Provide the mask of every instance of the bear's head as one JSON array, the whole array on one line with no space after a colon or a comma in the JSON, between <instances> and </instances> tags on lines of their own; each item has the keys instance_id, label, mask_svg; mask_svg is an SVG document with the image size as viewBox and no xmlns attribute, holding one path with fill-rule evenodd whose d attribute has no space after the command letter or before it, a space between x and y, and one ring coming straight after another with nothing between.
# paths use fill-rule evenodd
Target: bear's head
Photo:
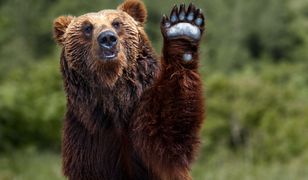
<instances>
[{"instance_id":1,"label":"bear's head","mask_svg":"<svg viewBox=\"0 0 308 180\"><path fill-rule=\"evenodd\" d=\"M63 48L62 58L65 59L68 68L76 73L92 85L102 85L108 87L112 87L122 75L124 71L135 64L139 53L142 39L141 36L144 32L143 26L146 20L147 13L143 3L138 0L128 0L123 3L115 10L103 10L98 12L85 14L78 17L68 16L61 16L55 19L53 26L54 38L59 45Z\"/></svg>"}]
</instances>

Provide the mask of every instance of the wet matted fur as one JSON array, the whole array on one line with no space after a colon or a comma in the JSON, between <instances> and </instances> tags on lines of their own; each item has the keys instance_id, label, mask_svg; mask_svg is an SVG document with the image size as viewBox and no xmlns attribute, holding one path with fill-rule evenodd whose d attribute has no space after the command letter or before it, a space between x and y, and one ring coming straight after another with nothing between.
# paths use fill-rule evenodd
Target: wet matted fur
<instances>
[{"instance_id":1,"label":"wet matted fur","mask_svg":"<svg viewBox=\"0 0 308 180\"><path fill-rule=\"evenodd\" d=\"M138 0L127 0L115 10L103 10L99 12L86 14L78 17L68 16L61 16L54 21L54 39L63 48L60 61L67 101L67 110L64 123L62 147L63 169L65 175L71 180L118 180L122 179L147 180L187 180L191 179L189 170L199 144L199 132L203 118L203 101L200 76L198 72L199 56L199 44L204 28L204 20L202 12L192 4L186 9L184 5L172 10L170 17L163 17L161 28L164 39L164 44L162 58L158 58L144 30L147 13L143 3ZM114 32L118 42L112 51L117 55L115 59L109 60L102 58L102 51L97 41L99 34L107 30Z\"/></svg>"}]
</instances>

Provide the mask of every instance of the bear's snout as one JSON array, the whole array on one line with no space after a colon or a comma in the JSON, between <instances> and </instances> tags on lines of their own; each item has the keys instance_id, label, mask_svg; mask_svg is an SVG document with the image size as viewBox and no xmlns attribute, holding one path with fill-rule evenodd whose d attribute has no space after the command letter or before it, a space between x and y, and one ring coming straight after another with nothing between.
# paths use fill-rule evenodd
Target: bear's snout
<instances>
[{"instance_id":1,"label":"bear's snout","mask_svg":"<svg viewBox=\"0 0 308 180\"><path fill-rule=\"evenodd\" d=\"M97 41L98 39L99 46L102 48L111 49L115 47L117 43L118 39L115 33L111 31L105 31L101 33L100 32L100 36L99 34Z\"/></svg>"},{"instance_id":2,"label":"bear's snout","mask_svg":"<svg viewBox=\"0 0 308 180\"><path fill-rule=\"evenodd\" d=\"M99 46L101 49L101 58L106 59L112 59L116 57L117 55L117 50L116 45L117 47L118 40L117 35L112 31L108 30L100 33L97 39Z\"/></svg>"}]
</instances>

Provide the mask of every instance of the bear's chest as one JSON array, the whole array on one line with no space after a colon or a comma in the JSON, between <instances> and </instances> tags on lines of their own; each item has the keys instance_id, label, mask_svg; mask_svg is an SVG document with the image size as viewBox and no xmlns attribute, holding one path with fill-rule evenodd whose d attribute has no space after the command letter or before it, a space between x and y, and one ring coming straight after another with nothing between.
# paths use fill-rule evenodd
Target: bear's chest
<instances>
[{"instance_id":1,"label":"bear's chest","mask_svg":"<svg viewBox=\"0 0 308 180\"><path fill-rule=\"evenodd\" d=\"M75 121L76 122L71 122L70 127L74 128L75 132L78 128L78 133L73 133L72 131L65 131L67 132L64 136L63 152L65 156L64 163L67 163L65 167L69 167L68 175L72 176L76 179L84 178L88 180L103 179L110 179L110 177L115 180L145 179L143 180L152 179L152 175L138 157L131 146L130 136L126 130L111 128L106 128L93 134L89 133L79 122Z\"/></svg>"}]
</instances>

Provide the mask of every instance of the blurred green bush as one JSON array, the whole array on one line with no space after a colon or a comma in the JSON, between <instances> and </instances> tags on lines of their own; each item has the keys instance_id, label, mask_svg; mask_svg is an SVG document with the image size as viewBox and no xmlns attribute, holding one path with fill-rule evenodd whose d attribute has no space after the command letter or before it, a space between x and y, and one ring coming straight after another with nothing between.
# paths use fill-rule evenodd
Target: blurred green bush
<instances>
[{"instance_id":1,"label":"blurred green bush","mask_svg":"<svg viewBox=\"0 0 308 180\"><path fill-rule=\"evenodd\" d=\"M18 147L34 144L40 147L53 149L59 147L61 120L64 113L65 103L65 99L58 69L58 65L57 61L50 59L37 63L36 63L25 69L18 68L7 74L7 79L1 84L0 95L0 143L1 141L0 150L7 150Z\"/></svg>"},{"instance_id":2,"label":"blurred green bush","mask_svg":"<svg viewBox=\"0 0 308 180\"><path fill-rule=\"evenodd\" d=\"M196 4L204 10L207 16L207 33L202 45L202 61L201 72L204 79L207 117L202 134L203 144L202 148L201 159L205 159L223 149L231 153L247 153L254 161L265 160L279 160L286 161L291 158L300 156L308 146L308 76L307 72L308 66L308 2L304 0L256 0L252 1L238 0L194 0ZM79 15L86 12L115 7L122 1L104 0L81 1L52 0L32 0L28 1L14 0L1 0L0 5L0 146L0 152L31 146L41 149L59 150L60 145L61 129L65 108L65 96L63 91L58 62L59 56L59 49L52 40L52 21L55 17L65 14ZM160 52L161 44L161 37L159 29L160 16L164 13L168 13L175 1L169 0L157 3L147 0L145 2L149 11L149 17L146 29L156 49Z\"/></svg>"},{"instance_id":3,"label":"blurred green bush","mask_svg":"<svg viewBox=\"0 0 308 180\"><path fill-rule=\"evenodd\" d=\"M289 63L273 64L275 63L263 63L256 66L246 66L243 70L227 75L219 73L212 74L205 78L207 106L207 118L203 132L204 142L204 151L215 153L219 148L226 147L236 152L240 152L247 151L251 153L250 158L257 160L288 160L305 152L308 147L308 142L306 138L308 134L308 100L307 86L308 78L306 74L307 65L303 64L293 65Z\"/></svg>"}]
</instances>

